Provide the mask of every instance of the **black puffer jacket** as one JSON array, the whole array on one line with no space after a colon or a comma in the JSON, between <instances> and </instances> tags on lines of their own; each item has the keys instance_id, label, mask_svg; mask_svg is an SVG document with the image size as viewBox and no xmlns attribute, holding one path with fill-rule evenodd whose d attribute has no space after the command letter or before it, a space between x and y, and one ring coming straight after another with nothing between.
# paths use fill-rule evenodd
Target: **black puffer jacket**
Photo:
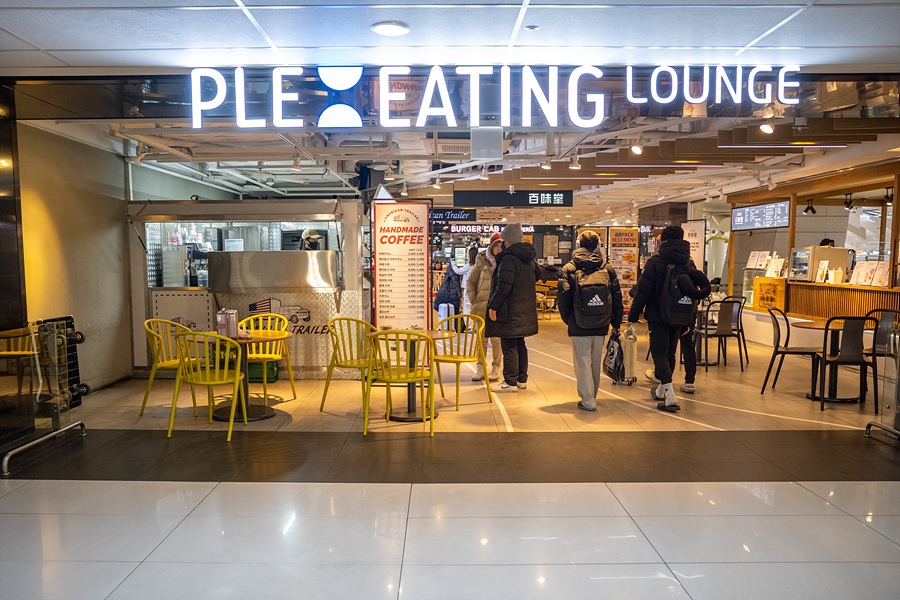
<instances>
[{"instance_id":1,"label":"black puffer jacket","mask_svg":"<svg viewBox=\"0 0 900 600\"><path fill-rule=\"evenodd\" d=\"M635 288L634 298L629 313L628 321L632 323L637 322L642 311L647 322L662 323L657 304L658 290L663 283L668 265L673 264L677 266L686 265L693 267L690 255L690 243L685 240L669 240L660 244L658 252L649 258L645 264L640 278ZM709 295L710 285L706 276L696 268L689 269L690 280L693 284L692 291L687 290L679 279L679 287L684 292L695 298L703 298Z\"/></svg>"},{"instance_id":2,"label":"black puffer jacket","mask_svg":"<svg viewBox=\"0 0 900 600\"><path fill-rule=\"evenodd\" d=\"M540 277L540 269L535 261L536 251L531 243L520 242L506 248L496 256L497 266L492 274L489 300L487 306L489 312L493 308L497 313L496 322L487 317L485 337L513 338L530 336L538 334L537 305L535 283Z\"/></svg>"},{"instance_id":3,"label":"black puffer jacket","mask_svg":"<svg viewBox=\"0 0 900 600\"><path fill-rule=\"evenodd\" d=\"M614 329L618 329L621 325L623 314L623 307L621 291L617 276L613 268L607 264L599 250L591 251L584 248L577 248L573 254L571 261L564 266L559 273L557 304L562 320L568 325L568 336L603 336L607 335L609 327L590 329L584 329L578 326L574 313L575 294L574 293L576 272L580 270L586 273L590 273L602 268L606 268L609 274L609 290L612 303L612 313L610 323Z\"/></svg>"}]
</instances>

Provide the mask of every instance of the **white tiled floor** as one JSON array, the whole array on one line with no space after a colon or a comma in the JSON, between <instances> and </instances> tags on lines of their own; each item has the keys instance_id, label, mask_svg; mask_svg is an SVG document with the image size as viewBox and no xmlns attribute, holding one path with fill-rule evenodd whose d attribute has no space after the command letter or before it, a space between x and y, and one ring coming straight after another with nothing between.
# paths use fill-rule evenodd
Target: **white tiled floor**
<instances>
[{"instance_id":1,"label":"white tiled floor","mask_svg":"<svg viewBox=\"0 0 900 600\"><path fill-rule=\"evenodd\" d=\"M897 600L900 583L900 482L722 483L451 484L201 483L56 481L0 482L0 597L7 599L197 600L299 598L488 599L595 598L724 600L733 599Z\"/></svg>"}]
</instances>

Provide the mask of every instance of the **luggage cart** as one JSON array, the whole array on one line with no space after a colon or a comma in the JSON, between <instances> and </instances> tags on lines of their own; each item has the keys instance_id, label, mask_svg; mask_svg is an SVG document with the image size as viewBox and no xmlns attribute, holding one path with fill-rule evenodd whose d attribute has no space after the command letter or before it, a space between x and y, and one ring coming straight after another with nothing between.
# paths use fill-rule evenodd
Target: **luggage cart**
<instances>
[{"instance_id":1,"label":"luggage cart","mask_svg":"<svg viewBox=\"0 0 900 600\"><path fill-rule=\"evenodd\" d=\"M80 375L78 363L77 346L85 341L85 334L75 329L73 316L60 317L37 321L38 325L45 323L62 323L65 327L66 334L65 339L59 341L66 346L59 349L65 354L68 390L71 395L69 406L73 408L82 405L82 397L90 393L90 387L80 381Z\"/></svg>"}]
</instances>

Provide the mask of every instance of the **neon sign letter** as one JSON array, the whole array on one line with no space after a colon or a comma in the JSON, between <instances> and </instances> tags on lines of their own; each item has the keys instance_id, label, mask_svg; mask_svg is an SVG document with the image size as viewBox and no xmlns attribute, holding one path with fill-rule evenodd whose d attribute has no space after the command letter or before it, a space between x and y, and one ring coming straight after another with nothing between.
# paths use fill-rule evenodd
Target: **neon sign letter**
<instances>
[{"instance_id":1,"label":"neon sign letter","mask_svg":"<svg viewBox=\"0 0 900 600\"><path fill-rule=\"evenodd\" d=\"M303 119L285 119L283 116L283 102L287 101L291 101L295 102L299 100L299 95L296 91L287 93L283 91L283 75L302 75L303 71L302 67L278 67L273 69L272 74L273 108L273 122L276 127L303 127Z\"/></svg>"},{"instance_id":2,"label":"neon sign letter","mask_svg":"<svg viewBox=\"0 0 900 600\"><path fill-rule=\"evenodd\" d=\"M522 86L523 106L522 125L529 128L532 124L532 96L536 100L545 116L549 126L556 127L558 123L558 67L554 66L548 67L549 88L546 97L543 93L531 67L525 65L522 70Z\"/></svg>"},{"instance_id":3,"label":"neon sign letter","mask_svg":"<svg viewBox=\"0 0 900 600\"><path fill-rule=\"evenodd\" d=\"M599 80L603 75L602 70L593 66L580 66L570 73L568 84L568 112L570 120L575 126L585 128L595 128L601 124L605 116L605 96L601 93L586 93L586 101L594 105L594 115L588 119L581 118L578 111L578 83L582 75L590 74Z\"/></svg>"},{"instance_id":4,"label":"neon sign letter","mask_svg":"<svg viewBox=\"0 0 900 600\"><path fill-rule=\"evenodd\" d=\"M424 127L428 116L441 116L446 119L448 127L456 127L457 123L450 100L448 88L441 67L437 66L433 66L429 75L416 123L416 127ZM436 87L440 97L441 106L435 107L431 107L431 101L434 93Z\"/></svg>"},{"instance_id":5,"label":"neon sign letter","mask_svg":"<svg viewBox=\"0 0 900 600\"><path fill-rule=\"evenodd\" d=\"M799 66L785 66L780 69L778 77L778 98L780 103L785 104L799 104L799 98L787 98L785 95L785 88L792 88L799 87L800 83L796 81L786 81L785 79L787 72L799 72L800 68Z\"/></svg>"},{"instance_id":6,"label":"neon sign letter","mask_svg":"<svg viewBox=\"0 0 900 600\"><path fill-rule=\"evenodd\" d=\"M469 102L470 106L469 113L469 119L470 125L475 127L480 126L480 98L479 87L480 83L479 79L481 75L489 75L493 74L493 67L485 66L461 66L456 68L456 73L462 75L469 75Z\"/></svg>"},{"instance_id":7,"label":"neon sign letter","mask_svg":"<svg viewBox=\"0 0 900 600\"><path fill-rule=\"evenodd\" d=\"M226 93L226 84L223 75L217 70L210 68L196 68L191 71L192 105L192 128L202 128L202 110L210 110L219 107L224 101ZM202 101L202 77L212 78L216 85L216 93L212 100Z\"/></svg>"},{"instance_id":8,"label":"neon sign letter","mask_svg":"<svg viewBox=\"0 0 900 600\"><path fill-rule=\"evenodd\" d=\"M408 75L411 67L405 66L400 67L382 67L379 72L379 112L380 124L384 127L410 127L410 119L404 118L394 118L390 117L390 101L404 101L406 96L405 92L390 92L390 75Z\"/></svg>"}]
</instances>

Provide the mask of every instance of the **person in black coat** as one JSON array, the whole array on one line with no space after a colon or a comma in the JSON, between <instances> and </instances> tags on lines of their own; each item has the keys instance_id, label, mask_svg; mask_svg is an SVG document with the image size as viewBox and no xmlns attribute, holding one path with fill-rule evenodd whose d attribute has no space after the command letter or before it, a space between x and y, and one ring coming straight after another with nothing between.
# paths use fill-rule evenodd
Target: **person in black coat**
<instances>
[{"instance_id":1,"label":"person in black coat","mask_svg":"<svg viewBox=\"0 0 900 600\"><path fill-rule=\"evenodd\" d=\"M602 374L605 337L611 327L617 334L623 318L623 304L620 286L615 271L607 262L598 248L600 238L594 231L585 231L578 238L579 247L574 252L570 261L559 272L557 303L563 322L567 324L568 334L572 339L574 365L579 398L578 408L588 411L596 411L596 396ZM610 307L607 315L594 317L595 327L582 316L582 327L578 324L576 309L584 316L584 298L576 298L576 281L580 272L584 277L601 269L607 270Z\"/></svg>"},{"instance_id":2,"label":"person in black coat","mask_svg":"<svg viewBox=\"0 0 900 600\"><path fill-rule=\"evenodd\" d=\"M496 392L513 392L526 388L528 363L527 351L524 338L538 333L537 301L535 283L540 279L540 269L535 260L536 252L532 244L522 241L523 233L520 224L509 224L500 233L503 249L496 257L497 266L492 274L490 292L487 306L488 316L484 335L488 337L500 337L503 356L503 381L491 388Z\"/></svg>"},{"instance_id":3,"label":"person in black coat","mask_svg":"<svg viewBox=\"0 0 900 600\"><path fill-rule=\"evenodd\" d=\"M655 375L660 383L656 389L651 389L651 396L657 403L657 408L669 412L680 410L672 383L672 373L674 369L677 345L683 331L684 326L667 324L661 315L657 301L659 293L665 281L667 268L671 264L681 267L687 271L679 279L679 290L697 300L709 294L710 284L705 275L694 267L690 257L690 244L683 239L684 233L680 226L668 226L661 232L659 251L647 260L635 289L634 299L630 308L628 321L631 325L637 322L642 312L648 323L651 355L653 359Z\"/></svg>"},{"instance_id":4,"label":"person in black coat","mask_svg":"<svg viewBox=\"0 0 900 600\"><path fill-rule=\"evenodd\" d=\"M433 303L433 308L438 311L441 304L449 304L453 306L454 310L453 314L459 314L462 298L461 277L453 267L456 265L449 264L445 272L444 279L435 296Z\"/></svg>"}]
</instances>

